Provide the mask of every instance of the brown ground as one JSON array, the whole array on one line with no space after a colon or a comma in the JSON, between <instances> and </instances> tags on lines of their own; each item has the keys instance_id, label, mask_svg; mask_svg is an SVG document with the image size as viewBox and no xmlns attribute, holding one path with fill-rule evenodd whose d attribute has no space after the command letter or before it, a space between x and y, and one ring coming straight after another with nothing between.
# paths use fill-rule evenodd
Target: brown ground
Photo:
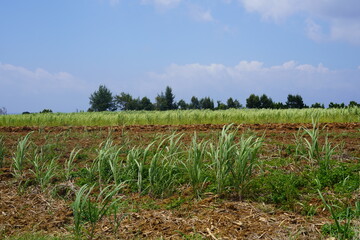
<instances>
[{"instance_id":1,"label":"brown ground","mask_svg":"<svg viewBox=\"0 0 360 240\"><path fill-rule=\"evenodd\" d=\"M120 226L116 236L121 239L157 239L161 237L165 239L177 239L192 236L194 240L196 236L208 239L291 239L321 239L320 228L324 223L331 222L327 212L320 209L320 214L310 217L280 210L271 205L244 201L226 200L212 194L208 194L201 200L191 199L190 190L184 189L182 198L188 199L178 207L173 209L166 209L170 201L176 201L178 195L167 199L154 199L148 196L141 196L134 194L123 196L125 201L130 202L124 210L127 214ZM19 188L8 167L3 167L0 171L0 238L25 232L43 232L47 234L65 235L72 231L73 218L69 200L53 197L48 193L43 193L36 187L30 185L26 190ZM138 144L153 138L153 134L176 131L186 133L184 139L190 139L190 135L195 131L200 135L204 133L209 135L218 133L223 125L206 125L162 126L92 127L0 127L0 135L5 136L5 143L10 153L15 150L17 139L34 130L32 140L38 145L44 144L47 136L53 140L59 138L61 148L55 150L61 155L60 160L68 157L71 150L75 147L87 148L96 146L105 139L111 130L115 140L121 142L124 135L136 140L123 144ZM301 125L297 124L260 124L251 125L246 124L238 126L240 131L250 131L266 135L266 140L269 145L266 149L266 156L273 154L285 144L293 144L295 134ZM360 123L332 124L321 125L330 132L330 139L336 143L345 142L344 148L349 160L360 155L360 142L359 135ZM109 219L105 219L99 226L97 230L98 239L115 238L113 232L114 227ZM143 207L146 202L154 203L157 207ZM7 152L6 159L10 162L11 154ZM66 137L64 132L70 133Z\"/></svg>"}]
</instances>

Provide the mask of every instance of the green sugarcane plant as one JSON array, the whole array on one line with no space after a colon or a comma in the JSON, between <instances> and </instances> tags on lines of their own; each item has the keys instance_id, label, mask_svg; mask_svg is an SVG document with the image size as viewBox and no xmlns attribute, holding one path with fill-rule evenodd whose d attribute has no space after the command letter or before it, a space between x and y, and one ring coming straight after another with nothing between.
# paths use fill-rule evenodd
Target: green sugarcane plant
<instances>
[{"instance_id":1,"label":"green sugarcane plant","mask_svg":"<svg viewBox=\"0 0 360 240\"><path fill-rule=\"evenodd\" d=\"M36 153L33 160L31 162L34 168L30 170L34 175L36 181L40 186L43 191L50 182L55 175L56 173L57 166L54 158L49 161L45 159L45 158L42 151L40 153Z\"/></svg>"},{"instance_id":2,"label":"green sugarcane plant","mask_svg":"<svg viewBox=\"0 0 360 240\"><path fill-rule=\"evenodd\" d=\"M130 175L136 175L136 181L138 192L141 193L144 189L144 178L145 170L144 168L148 157L150 153L150 150L155 143L157 141L152 141L144 150L135 147L131 149L128 153L127 158L128 170L130 173Z\"/></svg>"},{"instance_id":3,"label":"green sugarcane plant","mask_svg":"<svg viewBox=\"0 0 360 240\"><path fill-rule=\"evenodd\" d=\"M81 150L82 149L78 149L78 151L75 147L71 152L69 157L70 158L66 160L64 165L65 173L65 177L67 181L71 179L71 175L75 167L75 166L74 162L77 156Z\"/></svg>"},{"instance_id":4,"label":"green sugarcane plant","mask_svg":"<svg viewBox=\"0 0 360 240\"><path fill-rule=\"evenodd\" d=\"M228 162L231 163L230 170L231 175L230 176L230 182L233 188L235 188L239 198L241 198L243 190L249 182L253 174L253 169L257 161L258 157L258 152L263 142L263 138L257 138L253 136L246 138L242 135L240 142L236 151L236 155L233 162Z\"/></svg>"},{"instance_id":5,"label":"green sugarcane plant","mask_svg":"<svg viewBox=\"0 0 360 240\"><path fill-rule=\"evenodd\" d=\"M228 183L231 164L234 160L236 156L236 149L237 145L235 142L235 131L229 132L230 128L234 125L230 124L231 125L224 126L221 133L219 137L218 143L215 145L210 143L210 151L208 151L208 155L209 155L212 161L212 167L215 173L216 190L218 194L223 194Z\"/></svg>"},{"instance_id":6,"label":"green sugarcane plant","mask_svg":"<svg viewBox=\"0 0 360 240\"><path fill-rule=\"evenodd\" d=\"M163 197L172 192L176 183L177 172L178 168L175 161L171 157L166 154L164 154L163 150L158 150L154 155L151 160L149 168L149 189L150 193L157 197Z\"/></svg>"},{"instance_id":7,"label":"green sugarcane plant","mask_svg":"<svg viewBox=\"0 0 360 240\"><path fill-rule=\"evenodd\" d=\"M197 141L197 137L196 133L195 133L192 139L191 147L190 148L188 152L188 156L187 161L183 163L187 173L190 180L190 183L193 189L194 193L197 197L200 197L202 192L203 191L205 187L205 183L207 179L205 175L205 169L204 158L206 155L206 150L207 142L202 142L198 143Z\"/></svg>"},{"instance_id":8,"label":"green sugarcane plant","mask_svg":"<svg viewBox=\"0 0 360 240\"><path fill-rule=\"evenodd\" d=\"M109 185L100 191L100 192L96 197L92 197L92 193L94 189L94 185L90 187L87 185L82 186L76 194L75 200L72 205L74 216L74 229L75 235L79 238L81 235L81 230L83 223L87 222L90 224L90 228L88 232L89 239L94 239L96 225L113 207L115 204L121 200L121 196L114 199L115 195L125 186L120 184L116 186Z\"/></svg>"},{"instance_id":9,"label":"green sugarcane plant","mask_svg":"<svg viewBox=\"0 0 360 240\"><path fill-rule=\"evenodd\" d=\"M12 164L13 169L13 173L16 179L18 179L18 180L22 178L24 167L26 159L26 152L30 144L29 139L32 132L29 132L25 137L20 140L19 141L17 145L17 149L12 159L13 159L13 166Z\"/></svg>"}]
</instances>

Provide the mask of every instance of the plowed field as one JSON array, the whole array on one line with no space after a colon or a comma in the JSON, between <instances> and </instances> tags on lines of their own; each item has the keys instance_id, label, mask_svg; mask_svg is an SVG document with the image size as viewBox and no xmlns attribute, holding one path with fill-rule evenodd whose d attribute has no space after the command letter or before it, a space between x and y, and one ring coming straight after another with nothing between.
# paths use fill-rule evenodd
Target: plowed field
<instances>
[{"instance_id":1,"label":"plowed field","mask_svg":"<svg viewBox=\"0 0 360 240\"><path fill-rule=\"evenodd\" d=\"M241 199L230 196L220 196L209 189L199 198L194 197L190 185L183 184L175 193L164 198L160 198L145 194L140 194L129 191L121 195L125 203L121 209L123 219L116 229L111 216L105 217L96 227L95 239L264 239L324 239L330 236L322 232L322 225L335 223L329 213L316 193L305 198L300 195L291 205L282 207L282 203L268 202L250 193ZM189 144L195 131L201 140L215 139L224 125L207 125L182 125L178 126L158 125L111 127L0 127L0 134L3 138L5 149L4 161L0 170L0 238L14 238L25 233L37 233L47 236L56 236L72 238L74 220L71 204L79 187L76 181L63 181L58 175L44 191L35 184L30 170L25 173L25 182L19 183L13 175L12 162L18 139L31 132L32 150L39 146L46 146L47 151L55 156L59 164L63 164L69 157L73 148L83 149L78 161L79 166L84 166L97 156L95 150L110 134L116 144L121 145L130 150L133 146L143 146L150 143L157 135L175 132L184 134L181 143ZM274 169L288 173L298 174L301 167L301 159L296 164L291 160L294 156L295 137L300 127L312 128L312 125L292 124L245 124L233 126L240 133L252 134L265 137L264 145L260 154L260 161L266 162L265 169ZM334 156L342 162L359 166L360 150L360 123L331 123L318 126L322 131L320 142L325 143L324 134L328 134L329 141L341 148ZM360 189L345 196L341 194L336 195L336 191L326 187L323 191L325 195L353 204L360 198ZM359 230L359 219L355 218L351 220L355 230ZM285 159L285 164L272 164L273 159ZM307 211L312 205L314 212ZM257 170L256 174L261 175L261 171Z\"/></svg>"}]
</instances>

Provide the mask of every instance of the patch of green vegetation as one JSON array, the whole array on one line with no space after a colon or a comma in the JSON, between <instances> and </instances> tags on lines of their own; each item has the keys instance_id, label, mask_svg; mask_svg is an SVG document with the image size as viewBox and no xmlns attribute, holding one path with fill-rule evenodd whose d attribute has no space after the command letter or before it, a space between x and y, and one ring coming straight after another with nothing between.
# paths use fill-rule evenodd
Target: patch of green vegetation
<instances>
[{"instance_id":1,"label":"patch of green vegetation","mask_svg":"<svg viewBox=\"0 0 360 240\"><path fill-rule=\"evenodd\" d=\"M177 231L181 236L182 239L187 240L200 240L207 239L203 237L204 236L198 233L194 233L186 234L179 231Z\"/></svg>"},{"instance_id":2,"label":"patch of green vegetation","mask_svg":"<svg viewBox=\"0 0 360 240\"><path fill-rule=\"evenodd\" d=\"M25 233L21 234L12 236L5 237L5 240L72 240L77 239L73 236L69 236L65 235L58 236L46 235L42 233Z\"/></svg>"},{"instance_id":3,"label":"patch of green vegetation","mask_svg":"<svg viewBox=\"0 0 360 240\"><path fill-rule=\"evenodd\" d=\"M156 210L161 208L160 206L155 199L145 199L145 200L140 202L136 202L134 207L136 208L134 209L143 210Z\"/></svg>"},{"instance_id":4,"label":"patch of green vegetation","mask_svg":"<svg viewBox=\"0 0 360 240\"><path fill-rule=\"evenodd\" d=\"M301 214L304 216L312 217L313 216L317 215L317 212L319 208L319 206L317 206L307 202L308 201L304 201L302 204L302 202L298 202L298 206L299 204L301 208L300 213Z\"/></svg>"},{"instance_id":5,"label":"patch of green vegetation","mask_svg":"<svg viewBox=\"0 0 360 240\"><path fill-rule=\"evenodd\" d=\"M277 168L286 166L290 164L293 164L293 159L289 158L277 158L279 157L268 159L262 162L262 165L265 169L262 170L271 169L275 167Z\"/></svg>"},{"instance_id":6,"label":"patch of green vegetation","mask_svg":"<svg viewBox=\"0 0 360 240\"><path fill-rule=\"evenodd\" d=\"M340 240L354 239L355 233L353 229L348 229L345 235L340 231L339 230L335 223L332 224L324 224L321 228L322 235L335 237Z\"/></svg>"},{"instance_id":7,"label":"patch of green vegetation","mask_svg":"<svg viewBox=\"0 0 360 240\"><path fill-rule=\"evenodd\" d=\"M334 188L335 192L340 193L350 193L360 188L360 174L359 176L360 168L360 164L355 164L357 165L352 164L342 163L340 162L335 168L335 166L330 169L328 169L321 165L319 169L314 172L315 176L320 184L320 189L324 189L326 187Z\"/></svg>"},{"instance_id":8,"label":"patch of green vegetation","mask_svg":"<svg viewBox=\"0 0 360 240\"><path fill-rule=\"evenodd\" d=\"M307 181L302 177L296 175L292 173L287 173L281 170L275 170L254 178L249 187L249 193L251 197L257 201L276 204L278 206L285 209L290 209L294 206L295 202L299 200L300 196L301 190L302 189L307 186Z\"/></svg>"},{"instance_id":9,"label":"patch of green vegetation","mask_svg":"<svg viewBox=\"0 0 360 240\"><path fill-rule=\"evenodd\" d=\"M91 173L91 171L87 168L80 168L79 171L72 173L72 177L76 178L76 183L78 186L82 186L86 184L89 184L97 182L95 181L97 180L95 175Z\"/></svg>"},{"instance_id":10,"label":"patch of green vegetation","mask_svg":"<svg viewBox=\"0 0 360 240\"><path fill-rule=\"evenodd\" d=\"M186 203L186 199L181 197L177 197L179 198L174 199L169 203L167 204L166 209L168 210L172 209L176 209L180 207L181 207L181 206L185 201Z\"/></svg>"}]
</instances>

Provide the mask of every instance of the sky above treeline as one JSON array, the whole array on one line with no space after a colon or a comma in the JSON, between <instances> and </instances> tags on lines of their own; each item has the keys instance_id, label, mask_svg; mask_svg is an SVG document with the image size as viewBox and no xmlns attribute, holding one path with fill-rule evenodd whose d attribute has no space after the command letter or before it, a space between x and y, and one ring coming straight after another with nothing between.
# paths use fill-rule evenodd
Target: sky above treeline
<instances>
[{"instance_id":1,"label":"sky above treeline","mask_svg":"<svg viewBox=\"0 0 360 240\"><path fill-rule=\"evenodd\" d=\"M114 95L123 92L129 93L134 97L147 96L152 100L168 86L172 87L177 100L183 99L189 103L191 96L207 97L225 102L229 97L237 98L243 106L247 97L252 93L259 95L266 94L277 102L285 102L288 94L300 94L306 104L337 102L360 101L360 0L201 0L63 0L59 1L39 0L9 0L0 2L0 107L5 107L9 113L38 112L44 109L51 109L55 112L71 112L89 109L89 97L101 84L107 86Z\"/></svg>"}]
</instances>

